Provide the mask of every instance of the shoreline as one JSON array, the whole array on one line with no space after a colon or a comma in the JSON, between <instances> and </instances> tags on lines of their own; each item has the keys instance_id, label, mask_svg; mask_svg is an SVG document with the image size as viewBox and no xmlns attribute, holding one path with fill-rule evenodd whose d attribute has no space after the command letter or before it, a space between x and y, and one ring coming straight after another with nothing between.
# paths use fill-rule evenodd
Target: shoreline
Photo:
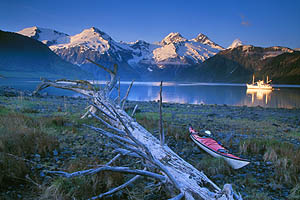
<instances>
[{"instance_id":1,"label":"shoreline","mask_svg":"<svg viewBox=\"0 0 300 200\"><path fill-rule=\"evenodd\" d=\"M300 105L295 104L295 102L288 104L282 104L277 107L273 105L267 104L264 102L259 102L264 100L255 99L254 103L250 104L249 104L248 100L245 99L239 103L233 105L229 103L230 104L222 103L217 104L213 103L208 103L202 102L202 100L199 102L192 103L186 102L175 102L171 100L163 101L164 104L174 104L195 105L216 105L223 106L221 105L244 107L242 106L251 107L260 107L274 109L300 109ZM68 90L62 92L62 90L60 89L55 88L51 88L50 95L48 91L43 91L37 96L44 97L53 97L57 98L63 96L67 98L86 98L72 91L68 91ZM6 86L0 85L0 95L13 96L31 96L31 94L33 90L23 89L19 89L18 87ZM134 99L128 99L128 101L145 102L154 102L158 100L154 99L156 100L136 100L137 97L134 97ZM254 94L250 93L248 94L247 92L247 95L252 95L252 97L259 98L260 93ZM279 90L281 89L276 88L275 87L274 91ZM58 92L55 94L51 94L55 91ZM279 102L282 99L278 99ZM267 100L267 96L265 97ZM289 101L286 102L289 103ZM157 86L152 86L155 87ZM292 89L294 88L289 88Z\"/></svg>"},{"instance_id":2,"label":"shoreline","mask_svg":"<svg viewBox=\"0 0 300 200\"><path fill-rule=\"evenodd\" d=\"M245 199L285 199L292 194L292 190L300 181L292 182L292 179L287 182L280 180L280 175L292 177L294 170L300 170L299 165L277 166L285 159L294 162L291 158L300 155L300 109L271 108L223 105L204 105L169 103L163 103L163 118L167 145L184 159L199 169L204 171L206 175L219 185L227 183L232 183L236 191L240 192ZM73 157L82 158L100 154L107 160L108 155L102 153L106 147L101 144L87 142L102 140L92 132L82 128L82 123L90 123L88 119L80 120L80 116L84 114L87 104L85 98L77 97L42 95L33 97L25 91L19 91L8 93L4 96L0 89L0 106L9 110L4 112L20 114L37 120L54 119L61 119L54 124L63 123L59 127L53 126L56 130L55 137L66 146L57 148L60 156L66 154L71 156L63 156L57 160L53 159L52 153L45 157L41 156L41 160L51 160L50 165L56 168L65 166ZM195 129L201 131L210 130L215 138L223 144L236 155L249 159L252 163L239 170L233 170L221 161L208 155L196 146L189 138L187 127L191 123ZM134 107L138 103L135 119L154 135L158 138L158 101L128 101L124 109L130 114ZM164 198L154 192L154 198ZM266 196L255 197L256 193L261 193ZM286 174L280 174L282 169L286 169ZM279 153L293 149L294 151L283 153ZM97 150L99 144L103 150ZM24 93L20 97L19 92ZM80 139L80 145L76 143Z\"/></svg>"}]
</instances>

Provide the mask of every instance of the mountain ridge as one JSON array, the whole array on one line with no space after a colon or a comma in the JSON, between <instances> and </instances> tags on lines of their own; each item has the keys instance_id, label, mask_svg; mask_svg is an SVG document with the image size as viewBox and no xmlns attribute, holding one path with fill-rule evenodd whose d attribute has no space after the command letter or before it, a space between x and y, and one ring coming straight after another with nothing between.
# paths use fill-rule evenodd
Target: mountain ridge
<instances>
[{"instance_id":1,"label":"mountain ridge","mask_svg":"<svg viewBox=\"0 0 300 200\"><path fill-rule=\"evenodd\" d=\"M282 68L298 72L297 68L298 64L287 62L287 59L295 59L299 54L293 54L297 49L293 50L286 47L257 47L250 45L244 45L240 39L234 40L230 46L226 49L210 40L207 36L201 33L194 38L188 39L177 32L171 32L159 42L151 43L142 40L138 40L134 42L118 42L113 39L107 34L99 29L92 27L88 29L84 29L81 33L71 36L62 33L62 37L68 37L64 44L61 39L46 43L55 53L65 60L77 65L85 70L94 72L95 78L102 78L105 76L101 70L87 62L86 58L90 58L96 62L111 68L115 64L119 64L120 75L122 79L151 80L173 80L196 81L219 82L245 82L251 78L252 74L256 74L258 78L266 74L264 73L276 74L275 83L279 80L285 82L287 81L293 83L292 78L286 78ZM285 67L275 62L282 62L276 58L284 54L292 54L296 57L284 55L282 59L292 67ZM41 28L38 35L43 35ZM274 73L275 69L279 73ZM268 63L272 63L273 67ZM295 81L300 84L300 81ZM281 79L278 74L282 77ZM33 37L33 35L28 36Z\"/></svg>"},{"instance_id":2,"label":"mountain ridge","mask_svg":"<svg viewBox=\"0 0 300 200\"><path fill-rule=\"evenodd\" d=\"M184 80L200 81L207 82L233 82L240 83L251 82L253 73L257 79L263 79L268 75L273 81L273 83L289 83L293 84L300 83L299 78L292 82L291 74L300 77L300 66L299 62L300 58L300 53L285 47L277 47L279 46L265 48L261 47L257 47L250 45L245 45L241 46L238 46L234 48L227 49L210 58L205 62L201 64L193 66L193 67L181 74ZM284 60L289 65L285 66L283 63ZM290 60L287 58L293 58ZM278 58L282 57L282 59Z\"/></svg>"},{"instance_id":3,"label":"mountain ridge","mask_svg":"<svg viewBox=\"0 0 300 200\"><path fill-rule=\"evenodd\" d=\"M54 40L51 38L52 43L47 43L50 49L67 61L80 66L84 69L95 70L86 60L86 58L92 59L101 64L110 66L114 63L118 64L125 77L132 78L139 77L139 74L146 75L142 77L153 77L154 75L153 71L168 70L170 68L186 67L201 62L214 55L224 48L211 41L208 37L201 33L195 38L189 40L185 38L179 33L171 33L161 40L160 44L153 44L142 41L132 43L118 42L114 40L106 33L94 27L88 29L84 29L81 33L72 36L67 35L64 39L65 43L59 42L63 40ZM43 36L43 31L34 30ZM32 34L27 34L28 37L33 37ZM27 33L22 30L18 33ZM134 72L137 71L138 75Z\"/></svg>"},{"instance_id":4,"label":"mountain ridge","mask_svg":"<svg viewBox=\"0 0 300 200\"><path fill-rule=\"evenodd\" d=\"M1 31L0 29L0 70L3 75L7 77L17 77L28 76L32 78L40 78L40 76L55 78L85 78L89 75L77 66L76 66L63 60L46 46L45 44L34 39L16 33Z\"/></svg>"}]
</instances>

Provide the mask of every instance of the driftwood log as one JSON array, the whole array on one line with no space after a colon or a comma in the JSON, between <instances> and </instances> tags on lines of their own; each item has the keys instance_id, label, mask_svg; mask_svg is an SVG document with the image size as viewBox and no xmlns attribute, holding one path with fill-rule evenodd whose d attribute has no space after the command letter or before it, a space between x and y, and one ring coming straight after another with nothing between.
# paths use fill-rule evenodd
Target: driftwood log
<instances>
[{"instance_id":1,"label":"driftwood log","mask_svg":"<svg viewBox=\"0 0 300 200\"><path fill-rule=\"evenodd\" d=\"M50 86L74 91L87 97L90 104L87 111L82 117L91 116L103 123L108 128L105 130L89 125L87 127L107 137L111 142L117 146L114 151L116 155L112 160L105 165L97 168L69 173L61 171L49 171L48 173L59 175L69 178L79 176L94 174L103 171L116 171L121 173L134 174L135 176L123 184L97 196L90 199L97 199L112 194L124 188L138 179L142 176L150 177L155 179L166 186L174 197L171 199L176 200L185 198L187 200L200 199L211 200L215 199L224 200L242 199L242 197L234 192L230 184L225 184L221 189L208 178L205 174L194 167L179 156L169 148L166 144L162 143L124 111L123 108L133 83L130 85L125 97L121 101L119 96L117 102L110 98L111 91L116 87L118 66L114 64L114 69L111 70L90 60L89 60L109 73L111 78L104 87L98 88L87 81L77 80L67 80L63 79L54 81L43 79L41 83L34 92L34 94ZM120 166L116 167L110 164L122 156L135 157L141 159L145 169L134 169Z\"/></svg>"}]
</instances>

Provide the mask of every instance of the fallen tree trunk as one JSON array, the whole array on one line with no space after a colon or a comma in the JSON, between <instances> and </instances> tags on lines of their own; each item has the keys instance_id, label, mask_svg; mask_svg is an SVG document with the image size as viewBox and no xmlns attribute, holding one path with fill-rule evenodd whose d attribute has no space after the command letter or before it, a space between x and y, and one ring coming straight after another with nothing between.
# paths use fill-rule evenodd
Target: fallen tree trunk
<instances>
[{"instance_id":1,"label":"fallen tree trunk","mask_svg":"<svg viewBox=\"0 0 300 200\"><path fill-rule=\"evenodd\" d=\"M110 130L108 131L90 125L86 125L93 130L102 134L110 139L115 144L119 147L116 152L120 153L115 157L126 156L131 156L140 158L146 170L130 169L119 167L112 168L108 166L111 162L104 166L98 171L113 169L122 173L130 172L134 174L152 177L157 179L167 186L175 194L173 199L180 199L184 197L186 200L201 199L205 199L209 200L216 199L222 200L229 199L242 199L241 195L236 195L233 191L231 185L227 184L221 189L215 184L203 173L181 158L166 145L161 145L159 140L137 122L122 109L124 105L115 104L113 100L110 99L109 95L114 88L116 83L117 67L115 66L114 70L104 69L111 74L111 81L107 83L105 88L98 90L88 82L82 81L59 80L53 81L44 79L35 92L36 93L45 88L52 86L58 88L71 90L85 95L90 100L90 108L84 116L90 115L103 123ZM69 174L65 172L58 171L50 172L49 173L60 175L67 177L71 177L75 175L81 175L90 174L90 172L97 173L97 168ZM162 174L157 174L151 171L153 168L160 171ZM128 95L126 93L125 102ZM119 188L123 188L122 184Z\"/></svg>"}]
</instances>

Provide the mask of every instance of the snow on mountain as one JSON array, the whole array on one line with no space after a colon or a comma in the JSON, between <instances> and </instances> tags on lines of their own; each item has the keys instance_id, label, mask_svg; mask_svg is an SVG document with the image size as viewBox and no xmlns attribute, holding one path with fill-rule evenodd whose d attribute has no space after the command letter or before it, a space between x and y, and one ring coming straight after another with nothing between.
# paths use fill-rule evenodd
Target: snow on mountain
<instances>
[{"instance_id":1,"label":"snow on mountain","mask_svg":"<svg viewBox=\"0 0 300 200\"><path fill-rule=\"evenodd\" d=\"M150 69L156 66L161 69L167 66L177 66L184 65L188 66L196 63L200 63L224 49L224 48L220 46L209 40L207 36L200 34L196 38L189 40L185 38L179 33L174 33L172 32L165 37L162 41L154 44L150 44L144 41L140 40L130 44L130 46L133 50L133 58L127 61L132 66L136 66L140 67L145 65L152 66L147 70L151 71Z\"/></svg>"},{"instance_id":2,"label":"snow on mountain","mask_svg":"<svg viewBox=\"0 0 300 200\"><path fill-rule=\"evenodd\" d=\"M54 44L58 44L65 43L69 41L69 35L65 34L66 33L59 32L55 30L44 28L42 28L34 26L35 27L32 27L26 28L16 33L18 33L40 41L49 46Z\"/></svg>"},{"instance_id":3,"label":"snow on mountain","mask_svg":"<svg viewBox=\"0 0 300 200\"><path fill-rule=\"evenodd\" d=\"M217 44L212 41L205 35L201 33L195 38L191 40L197 42L204 44L205 45L211 46L209 47L216 49L217 49L221 51L222 50L223 50L225 49L221 46Z\"/></svg>"},{"instance_id":4,"label":"snow on mountain","mask_svg":"<svg viewBox=\"0 0 300 200\"><path fill-rule=\"evenodd\" d=\"M60 44L56 44L49 47L54 51L58 49L77 47L75 46L80 46L82 50L90 49L91 50L98 51L102 53L106 52L110 47L110 43L113 39L105 33L93 27L92 28L83 30L82 32L76 35L72 36L70 36L70 40L68 42Z\"/></svg>"},{"instance_id":5,"label":"snow on mountain","mask_svg":"<svg viewBox=\"0 0 300 200\"><path fill-rule=\"evenodd\" d=\"M174 43L184 42L188 40L186 39L179 33L178 32L176 33L171 32L171 33L166 36L160 43L160 44L164 46L164 45L168 45Z\"/></svg>"},{"instance_id":6,"label":"snow on mountain","mask_svg":"<svg viewBox=\"0 0 300 200\"><path fill-rule=\"evenodd\" d=\"M161 65L163 64L174 65L189 65L202 62L214 55L224 48L218 45L213 42L206 36L200 33L196 38L189 40L183 37L178 33L171 33L163 39L160 43L162 46L158 48L153 51L153 57L156 62Z\"/></svg>"},{"instance_id":7,"label":"snow on mountain","mask_svg":"<svg viewBox=\"0 0 300 200\"><path fill-rule=\"evenodd\" d=\"M227 49L231 49L235 48L239 46L242 46L243 44L241 40L237 38L238 39L235 39L232 43Z\"/></svg>"},{"instance_id":8,"label":"snow on mountain","mask_svg":"<svg viewBox=\"0 0 300 200\"><path fill-rule=\"evenodd\" d=\"M141 40L137 40L137 41L132 43L128 43L130 48L132 49L132 54L133 58L129 60L128 59L128 64L129 64L134 67L141 67L141 65L155 65L155 63L152 57L153 57L153 53L152 53L156 48L160 47L159 45L155 44L151 44ZM148 71L151 71L151 68L149 68Z\"/></svg>"},{"instance_id":9,"label":"snow on mountain","mask_svg":"<svg viewBox=\"0 0 300 200\"><path fill-rule=\"evenodd\" d=\"M211 41L206 35L200 34L195 38L190 40L185 38L179 33L170 33L160 42L151 44L141 40L129 43L115 41L107 34L94 27L84 30L80 33L72 36L49 29L47 29L36 27L30 27L19 32L19 33L36 39L42 41L47 44L49 48L64 59L74 64L83 65L90 63L85 58L89 58L104 65L110 66L116 63L123 67L128 69L127 71L137 70L139 73L150 72L168 67L169 68L175 66L187 66L200 63L213 56L224 48Z\"/></svg>"}]
</instances>

